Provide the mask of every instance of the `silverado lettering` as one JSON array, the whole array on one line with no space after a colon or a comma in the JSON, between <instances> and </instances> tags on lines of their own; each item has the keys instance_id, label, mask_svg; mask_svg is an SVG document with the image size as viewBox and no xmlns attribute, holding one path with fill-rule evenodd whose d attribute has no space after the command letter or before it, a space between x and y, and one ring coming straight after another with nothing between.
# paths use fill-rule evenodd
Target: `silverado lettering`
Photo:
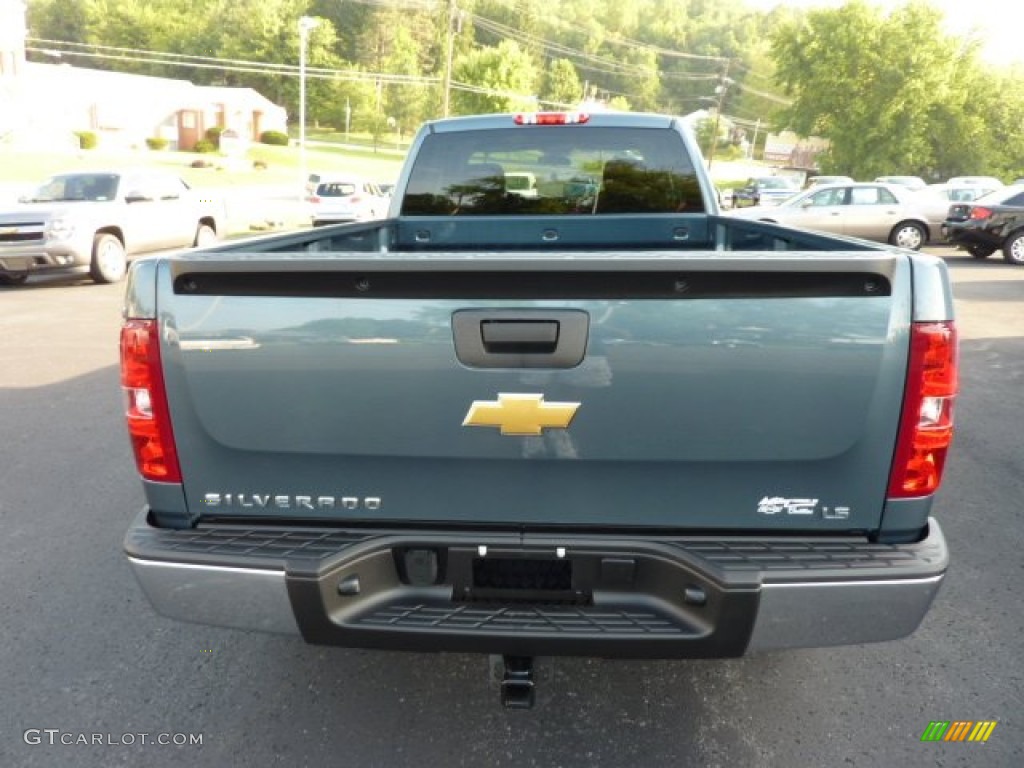
<instances>
[{"instance_id":1,"label":"silverado lettering","mask_svg":"<svg viewBox=\"0 0 1024 768\"><path fill-rule=\"evenodd\" d=\"M920 625L943 581L949 560L945 537L931 513L952 438L957 379L957 340L948 275L942 260L911 250L723 216L690 130L670 115L602 113L589 115L491 115L441 120L424 125L413 141L386 220L329 226L144 260L131 266L125 302L121 365L129 428L147 502L125 537L128 561L157 612L183 620L296 634L311 643L359 648L492 654L504 658L503 702L509 707L533 704L532 658L547 655L652 658L734 657L755 652L878 642L906 637ZM340 477L357 477L375 496L337 494Z\"/></svg>"},{"instance_id":2,"label":"silverado lettering","mask_svg":"<svg viewBox=\"0 0 1024 768\"><path fill-rule=\"evenodd\" d=\"M368 497L312 495L285 495L230 493L205 493L202 502L208 507L268 508L322 510L340 509L351 510L362 508L369 510L378 510L381 506L381 499L377 497Z\"/></svg>"}]
</instances>

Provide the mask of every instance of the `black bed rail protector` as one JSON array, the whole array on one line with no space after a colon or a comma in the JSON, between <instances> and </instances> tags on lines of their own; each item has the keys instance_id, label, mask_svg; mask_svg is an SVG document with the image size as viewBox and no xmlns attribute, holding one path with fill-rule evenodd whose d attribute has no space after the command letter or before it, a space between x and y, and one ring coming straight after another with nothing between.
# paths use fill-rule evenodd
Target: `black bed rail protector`
<instances>
[{"instance_id":1,"label":"black bed rail protector","mask_svg":"<svg viewBox=\"0 0 1024 768\"><path fill-rule=\"evenodd\" d=\"M542 275L522 270L504 271L494 269L472 272L443 270L399 272L387 271L315 271L289 272L271 271L186 273L175 278L174 289L179 295L208 296L308 297L374 299L618 299L670 299L681 300L759 298L763 299L890 296L892 287L885 275L859 272L810 271L746 272L733 270L718 272L696 271L667 267L662 272L632 271L625 265L619 269L603 271L545 271Z\"/></svg>"}]
</instances>

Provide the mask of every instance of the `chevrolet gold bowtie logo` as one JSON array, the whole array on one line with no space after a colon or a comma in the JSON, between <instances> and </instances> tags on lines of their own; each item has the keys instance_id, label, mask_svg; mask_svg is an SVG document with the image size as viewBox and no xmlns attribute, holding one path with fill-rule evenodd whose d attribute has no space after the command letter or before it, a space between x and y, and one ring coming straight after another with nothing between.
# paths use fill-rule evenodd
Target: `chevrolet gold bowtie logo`
<instances>
[{"instance_id":1,"label":"chevrolet gold bowtie logo","mask_svg":"<svg viewBox=\"0 0 1024 768\"><path fill-rule=\"evenodd\" d=\"M563 402L545 403L542 394L513 394L503 393L498 395L498 401L474 401L471 406L463 422L463 426L499 427L502 435L538 436L546 428L567 428L581 403Z\"/></svg>"}]
</instances>

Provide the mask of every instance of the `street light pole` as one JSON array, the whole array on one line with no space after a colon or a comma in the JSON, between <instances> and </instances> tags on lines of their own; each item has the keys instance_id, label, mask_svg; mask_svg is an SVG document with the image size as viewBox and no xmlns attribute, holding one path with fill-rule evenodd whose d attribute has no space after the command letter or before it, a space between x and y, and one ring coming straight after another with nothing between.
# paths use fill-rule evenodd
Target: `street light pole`
<instances>
[{"instance_id":1,"label":"street light pole","mask_svg":"<svg viewBox=\"0 0 1024 768\"><path fill-rule=\"evenodd\" d=\"M300 178L300 203L304 201L307 178L306 157L306 63L308 39L309 32L319 24L315 18L303 16L298 20L299 38L299 76L300 80L299 105L299 156Z\"/></svg>"}]
</instances>

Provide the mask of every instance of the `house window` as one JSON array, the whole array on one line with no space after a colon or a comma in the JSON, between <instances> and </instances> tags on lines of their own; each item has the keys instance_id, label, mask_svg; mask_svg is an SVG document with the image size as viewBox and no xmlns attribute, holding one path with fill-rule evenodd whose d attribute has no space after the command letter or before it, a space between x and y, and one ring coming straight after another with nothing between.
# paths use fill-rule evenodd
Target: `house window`
<instances>
[{"instance_id":1,"label":"house window","mask_svg":"<svg viewBox=\"0 0 1024 768\"><path fill-rule=\"evenodd\" d=\"M182 127L188 129L194 129L196 126L195 113L188 111L182 113Z\"/></svg>"}]
</instances>

